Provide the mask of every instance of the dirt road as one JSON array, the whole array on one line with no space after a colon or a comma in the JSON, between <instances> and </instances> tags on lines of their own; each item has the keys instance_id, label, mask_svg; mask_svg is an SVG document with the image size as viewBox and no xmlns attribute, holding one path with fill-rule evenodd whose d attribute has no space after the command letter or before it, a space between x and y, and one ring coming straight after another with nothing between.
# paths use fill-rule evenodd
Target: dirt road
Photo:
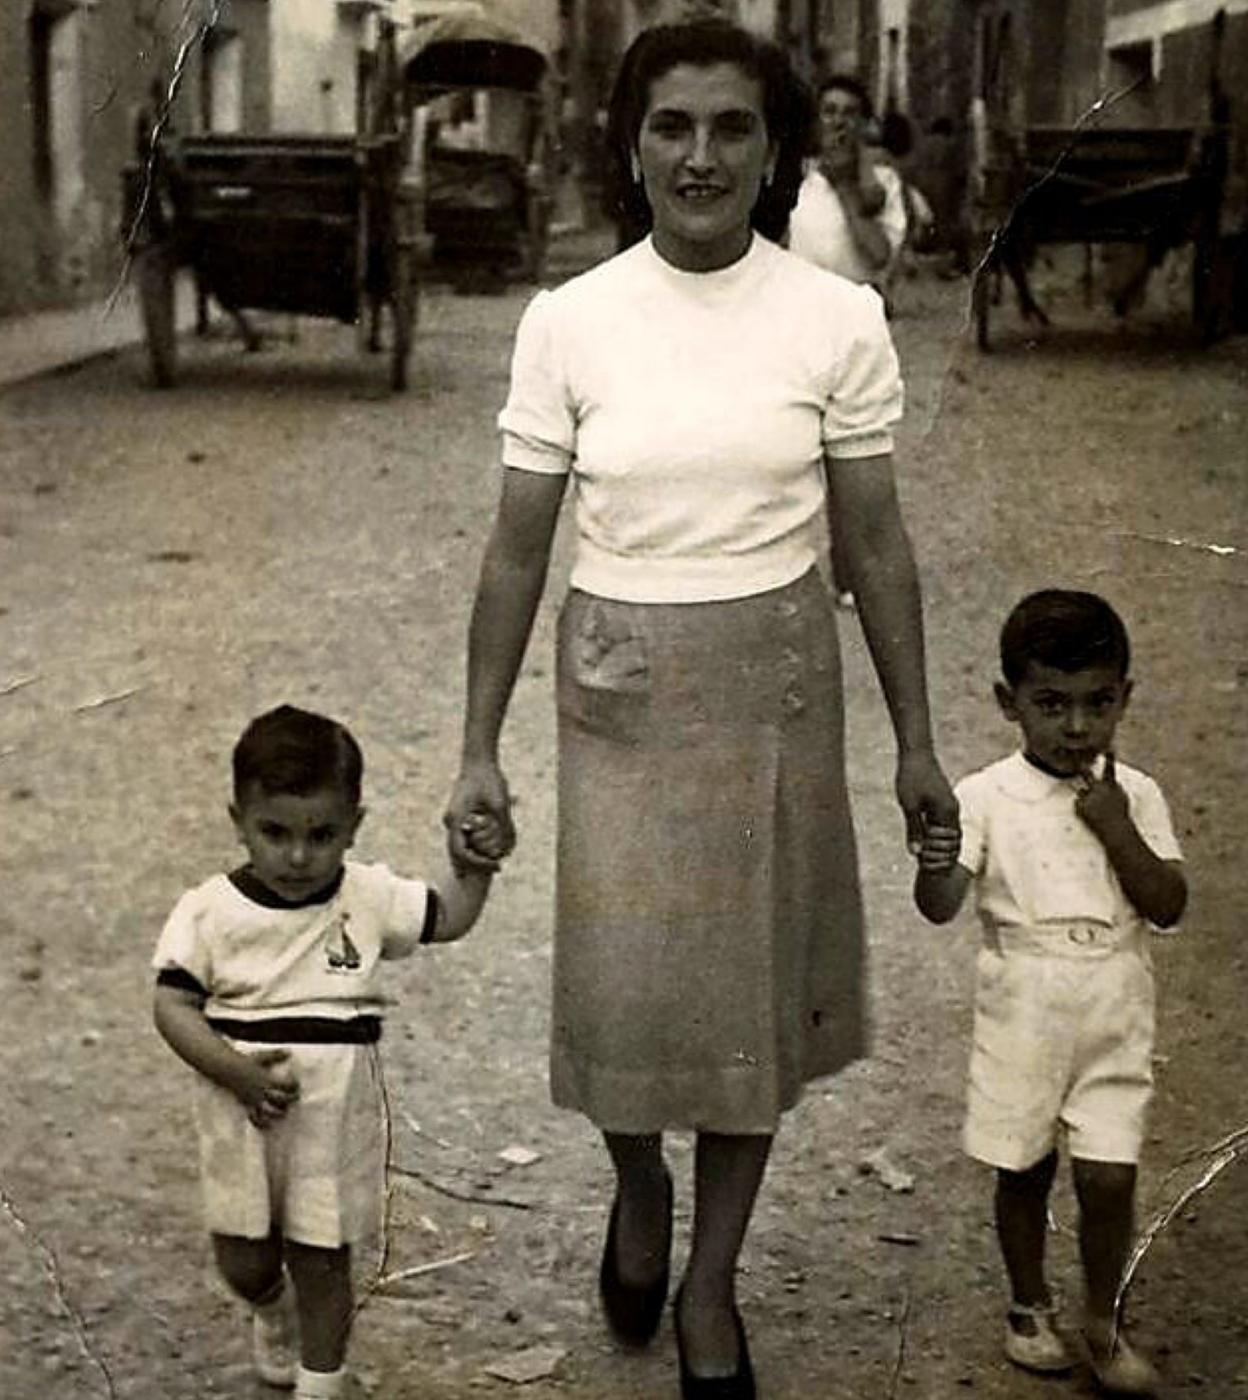
<instances>
[{"instance_id":1,"label":"dirt road","mask_svg":"<svg viewBox=\"0 0 1248 1400\"><path fill-rule=\"evenodd\" d=\"M493 418L504 391L510 336L527 291L492 299L431 294L423 311L410 395L391 399L347 331L311 323L254 358L223 342L194 347L183 385L164 395L143 388L137 352L0 395L0 948L0 1122L0 1394L8 1400L217 1396L255 1400L241 1313L212 1280L200 1225L186 1076L150 1029L148 956L159 925L179 891L233 858L225 810L228 749L246 717L285 698L343 716L365 745L369 812L357 853L417 872L439 848L438 816L453 773L467 605L497 486ZM1186 1154L1248 1124L1248 958L1241 940L1248 630L1244 621L1248 342L1195 353L1157 310L1123 332L1071 303L1046 341L1030 344L1007 312L997 319L998 352L979 358L961 333L965 285L926 280L903 286L895 328L911 399L898 457L903 502L925 579L933 692L943 760L956 775L1011 745L990 697L999 620L1022 592L1052 582L1100 589L1120 606L1134 635L1137 690L1121 753L1163 780L1189 860L1194 899L1181 936L1159 942L1158 1090L1141 1190L1145 1219L1199 1172L1200 1161L1165 1179ZM545 1079L552 814L551 614L566 568L566 540L507 730L507 764L521 803L522 844L476 934L400 967L386 1052L396 1168L387 1255L361 1260L361 1274L431 1268L366 1299L354 1344L358 1391L387 1400L457 1400L519 1389L484 1369L522 1347L547 1347L552 1372L520 1389L525 1396L644 1400L677 1394L670 1330L647 1356L620 1356L604 1334L592 1293L610 1177L589 1127L549 1107ZM986 1177L958 1152L974 931L968 918L937 932L912 911L885 718L855 622L844 625L852 775L871 934L875 1054L834 1083L816 1086L784 1127L746 1251L741 1299L766 1400L1007 1399L1091 1394L1088 1378L1042 1383L1013 1372L998 1351L1003 1299ZM1238 1161L1183 1213L1146 1256L1132 1300L1140 1338L1159 1355L1175 1395L1248 1396L1248 1166ZM1070 1189L1056 1197L1052 1268L1074 1317L1078 1303ZM690 1143L675 1141L679 1257L688 1227ZM862 1164L881 1148L914 1187L897 1193ZM521 1167L498 1157L517 1144L539 1156Z\"/></svg>"}]
</instances>

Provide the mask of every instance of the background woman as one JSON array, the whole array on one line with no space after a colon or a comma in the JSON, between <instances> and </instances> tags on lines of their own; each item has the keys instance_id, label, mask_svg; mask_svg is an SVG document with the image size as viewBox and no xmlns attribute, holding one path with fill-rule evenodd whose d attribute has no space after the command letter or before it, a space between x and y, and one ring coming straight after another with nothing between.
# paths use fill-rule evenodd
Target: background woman
<instances>
[{"instance_id":1,"label":"background woman","mask_svg":"<svg viewBox=\"0 0 1248 1400\"><path fill-rule=\"evenodd\" d=\"M847 563L898 741L897 791L913 840L926 817L956 822L956 806L931 749L917 577L895 498L890 451L902 390L878 295L813 267L776 247L801 179L809 108L780 51L725 23L704 21L645 31L624 58L607 131L622 183L621 218L649 234L615 258L531 302L518 332L509 398L502 414L504 482L471 620L464 757L446 818L455 859L490 863L473 845L473 821L497 822L510 846L509 796L498 758L499 734L545 580L559 507L569 476L576 491L577 554L558 633L559 796L551 1074L554 1103L584 1112L602 1131L618 1177L599 1277L604 1310L618 1337L641 1344L657 1330L668 1286L673 1194L660 1136L668 1128L697 1132L693 1242L674 1310L684 1396L752 1397L750 1356L734 1297L734 1270L778 1121L810 1081L863 1054L861 907L843 764L841 679L833 610L816 568L817 520L826 503L845 523Z\"/></svg>"},{"instance_id":2,"label":"background woman","mask_svg":"<svg viewBox=\"0 0 1248 1400\"><path fill-rule=\"evenodd\" d=\"M816 106L819 156L808 164L789 223L785 245L800 257L855 282L871 284L887 297L892 269L906 237L907 219L902 183L896 171L874 154L866 139L867 126L874 123L871 103L865 87L851 75L833 75L819 85ZM843 562L844 542L832 538L832 572L837 600L842 607L853 607L855 600Z\"/></svg>"},{"instance_id":3,"label":"background woman","mask_svg":"<svg viewBox=\"0 0 1248 1400\"><path fill-rule=\"evenodd\" d=\"M907 219L902 182L898 172L869 146L865 136L874 116L866 89L855 77L836 74L820 83L817 105L819 155L806 172L790 222L788 245L793 252L852 281L882 286L906 236Z\"/></svg>"}]
</instances>

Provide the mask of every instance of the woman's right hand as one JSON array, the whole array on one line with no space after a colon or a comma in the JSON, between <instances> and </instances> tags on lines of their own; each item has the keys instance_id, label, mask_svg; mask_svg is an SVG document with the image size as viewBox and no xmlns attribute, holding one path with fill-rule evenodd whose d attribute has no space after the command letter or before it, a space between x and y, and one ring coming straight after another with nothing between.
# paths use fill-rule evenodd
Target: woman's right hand
<instances>
[{"instance_id":1,"label":"woman's right hand","mask_svg":"<svg viewBox=\"0 0 1248 1400\"><path fill-rule=\"evenodd\" d=\"M462 769L453 789L443 820L447 833L448 856L457 869L497 872L502 861L514 848L516 835L511 816L511 797L501 769L494 763L472 765ZM489 840L478 839L487 832Z\"/></svg>"},{"instance_id":2,"label":"woman's right hand","mask_svg":"<svg viewBox=\"0 0 1248 1400\"><path fill-rule=\"evenodd\" d=\"M864 217L875 218L882 214L886 201L886 192L875 172L875 164L870 152L865 146L859 149L856 176L856 193L860 210Z\"/></svg>"}]
</instances>

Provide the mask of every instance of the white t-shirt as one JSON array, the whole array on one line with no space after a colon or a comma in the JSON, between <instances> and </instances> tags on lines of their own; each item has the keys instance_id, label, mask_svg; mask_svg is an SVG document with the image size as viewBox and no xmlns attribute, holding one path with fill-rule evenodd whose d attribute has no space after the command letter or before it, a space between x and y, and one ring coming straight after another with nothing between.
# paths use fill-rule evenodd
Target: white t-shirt
<instances>
[{"instance_id":1,"label":"white t-shirt","mask_svg":"<svg viewBox=\"0 0 1248 1400\"><path fill-rule=\"evenodd\" d=\"M872 269L862 258L852 238L840 198L825 176L814 166L807 173L800 187L797 202L790 216L788 246L793 253L821 267L859 284L882 278L886 269ZM892 167L880 164L873 167L873 173L885 192L885 202L877 221L894 256L901 247L906 233L907 219L901 179Z\"/></svg>"},{"instance_id":2,"label":"white t-shirt","mask_svg":"<svg viewBox=\"0 0 1248 1400\"><path fill-rule=\"evenodd\" d=\"M504 465L535 472L572 475L576 489L577 552L571 583L598 596L634 602L684 602L744 597L781 586L804 574L815 562L815 524L825 501L824 458L888 455L903 403L898 364L877 293L829 275L755 234L747 254L729 267L703 274L676 270L658 255L649 239L530 302L517 332L509 397L500 417Z\"/></svg>"},{"instance_id":3,"label":"white t-shirt","mask_svg":"<svg viewBox=\"0 0 1248 1400\"><path fill-rule=\"evenodd\" d=\"M271 909L246 897L224 873L216 875L180 897L159 938L152 964L157 971L187 972L208 994L205 1015L240 1020L261 1020L278 1016L315 1016L346 1020L361 1015L378 1015L390 1000L380 993L378 961L406 956L415 950L430 913L430 891L423 882L399 877L382 864L367 865L346 861L341 886L327 902L291 909Z\"/></svg>"},{"instance_id":4,"label":"white t-shirt","mask_svg":"<svg viewBox=\"0 0 1248 1400\"><path fill-rule=\"evenodd\" d=\"M1046 774L1018 752L962 779L954 790L959 801L962 838L959 863L976 877L977 906L982 917L993 924L1033 926L1052 921L1088 921L1123 928L1141 919L1126 897L1100 841L1075 812L1076 788L1073 781ZM1154 779L1121 763L1115 763L1116 779L1127 795L1130 814L1145 843L1162 860L1182 859L1165 800Z\"/></svg>"}]
</instances>

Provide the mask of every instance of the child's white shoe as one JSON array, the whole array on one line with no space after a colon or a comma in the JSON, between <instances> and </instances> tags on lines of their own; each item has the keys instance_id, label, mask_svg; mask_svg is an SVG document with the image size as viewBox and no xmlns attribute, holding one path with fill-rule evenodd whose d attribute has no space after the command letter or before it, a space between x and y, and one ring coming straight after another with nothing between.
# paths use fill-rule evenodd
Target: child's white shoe
<instances>
[{"instance_id":1,"label":"child's white shoe","mask_svg":"<svg viewBox=\"0 0 1248 1400\"><path fill-rule=\"evenodd\" d=\"M332 1373L310 1371L301 1365L297 1369L294 1400L340 1400L345 1395L346 1373L345 1366Z\"/></svg>"},{"instance_id":2,"label":"child's white shoe","mask_svg":"<svg viewBox=\"0 0 1248 1400\"><path fill-rule=\"evenodd\" d=\"M1110 1395L1147 1397L1156 1395L1162 1383L1161 1378L1155 1367L1129 1344L1124 1336L1120 1333L1116 1336L1112 1351L1098 1350L1089 1343L1089 1357L1091 1368L1100 1387Z\"/></svg>"},{"instance_id":3,"label":"child's white shoe","mask_svg":"<svg viewBox=\"0 0 1248 1400\"><path fill-rule=\"evenodd\" d=\"M257 1375L266 1385L289 1390L295 1384L298 1361L297 1319L292 1288L287 1283L276 1299L253 1308L252 1321L253 1364Z\"/></svg>"},{"instance_id":4,"label":"child's white shoe","mask_svg":"<svg viewBox=\"0 0 1248 1400\"><path fill-rule=\"evenodd\" d=\"M1075 1359L1054 1326L1054 1310L1051 1305L1025 1306L1013 1304L1007 1315L1004 1346L1005 1355L1014 1364L1024 1369L1042 1374L1056 1374L1071 1370L1075 1363Z\"/></svg>"}]
</instances>

